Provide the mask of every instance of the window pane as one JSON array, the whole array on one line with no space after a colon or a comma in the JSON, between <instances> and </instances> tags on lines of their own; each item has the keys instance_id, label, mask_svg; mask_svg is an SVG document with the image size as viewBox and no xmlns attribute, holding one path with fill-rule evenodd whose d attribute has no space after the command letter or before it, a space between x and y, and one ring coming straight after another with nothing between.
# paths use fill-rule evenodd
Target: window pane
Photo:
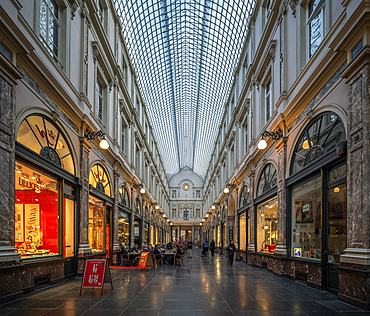
<instances>
[{"instance_id":1,"label":"window pane","mask_svg":"<svg viewBox=\"0 0 370 316\"><path fill-rule=\"evenodd\" d=\"M277 242L277 197L274 198L257 206L257 248L259 252L273 253L276 248Z\"/></svg>"},{"instance_id":2,"label":"window pane","mask_svg":"<svg viewBox=\"0 0 370 316\"><path fill-rule=\"evenodd\" d=\"M246 250L247 248L246 232L247 228L246 225L247 221L246 216L246 212L245 212L240 215L240 221L239 225L240 225L239 229L240 235L240 250Z\"/></svg>"},{"instance_id":3,"label":"window pane","mask_svg":"<svg viewBox=\"0 0 370 316\"><path fill-rule=\"evenodd\" d=\"M328 261L338 263L340 262L340 256L346 248L347 244L346 243L347 233L346 229L347 225L346 217L347 219L346 210L346 184L342 184L328 190L328 255Z\"/></svg>"},{"instance_id":4,"label":"window pane","mask_svg":"<svg viewBox=\"0 0 370 316\"><path fill-rule=\"evenodd\" d=\"M292 245L291 252L292 256L309 258L319 260L321 260L322 231L321 220L322 216L321 199L321 177L319 176L312 180L293 188L292 193Z\"/></svg>"},{"instance_id":5,"label":"window pane","mask_svg":"<svg viewBox=\"0 0 370 316\"><path fill-rule=\"evenodd\" d=\"M22 258L56 255L59 255L58 240L58 181L20 162L16 162L15 183L15 245Z\"/></svg>"},{"instance_id":6,"label":"window pane","mask_svg":"<svg viewBox=\"0 0 370 316\"><path fill-rule=\"evenodd\" d=\"M75 202L72 200L64 198L64 253L64 257L70 257L74 255L74 208Z\"/></svg>"},{"instance_id":7,"label":"window pane","mask_svg":"<svg viewBox=\"0 0 370 316\"><path fill-rule=\"evenodd\" d=\"M90 196L89 203L89 242L92 252L100 252L104 251L104 202L94 197Z\"/></svg>"}]
</instances>

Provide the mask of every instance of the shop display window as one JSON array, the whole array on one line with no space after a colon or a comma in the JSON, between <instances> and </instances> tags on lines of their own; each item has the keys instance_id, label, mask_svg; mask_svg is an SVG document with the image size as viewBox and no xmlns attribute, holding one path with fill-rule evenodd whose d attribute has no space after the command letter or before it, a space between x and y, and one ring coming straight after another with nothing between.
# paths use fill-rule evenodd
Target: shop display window
<instances>
[{"instance_id":1,"label":"shop display window","mask_svg":"<svg viewBox=\"0 0 370 316\"><path fill-rule=\"evenodd\" d=\"M57 127L45 117L37 115L32 115L24 119L19 128L17 135L17 141L43 157L44 158L58 165L70 173L75 174L74 164L70 149L59 128Z\"/></svg>"},{"instance_id":2,"label":"shop display window","mask_svg":"<svg viewBox=\"0 0 370 316\"><path fill-rule=\"evenodd\" d=\"M75 205L74 200L64 198L64 254L63 252L64 257L70 257L74 256L74 207ZM69 191L73 191L72 189Z\"/></svg>"},{"instance_id":3,"label":"shop display window","mask_svg":"<svg viewBox=\"0 0 370 316\"><path fill-rule=\"evenodd\" d=\"M342 185L337 185L328 189L328 262L339 263L340 261L340 256L346 248L347 231L346 230L347 225L346 220L347 215L346 212L346 184L340 184Z\"/></svg>"},{"instance_id":4,"label":"shop display window","mask_svg":"<svg viewBox=\"0 0 370 316\"><path fill-rule=\"evenodd\" d=\"M125 247L129 247L130 245L129 239L130 231L130 215L122 211L119 211L118 228L118 240L119 244L124 244Z\"/></svg>"},{"instance_id":5,"label":"shop display window","mask_svg":"<svg viewBox=\"0 0 370 316\"><path fill-rule=\"evenodd\" d=\"M257 208L257 248L259 252L261 252L273 254L276 248L277 242L277 225L278 221L277 216L277 199L276 197L258 205Z\"/></svg>"},{"instance_id":6,"label":"shop display window","mask_svg":"<svg viewBox=\"0 0 370 316\"><path fill-rule=\"evenodd\" d=\"M16 161L15 180L15 245L22 258L30 258L57 255L59 255L58 226L58 220L59 216L58 211L58 181L40 171L18 161Z\"/></svg>"},{"instance_id":7,"label":"shop display window","mask_svg":"<svg viewBox=\"0 0 370 316\"><path fill-rule=\"evenodd\" d=\"M221 225L218 225L217 228L217 237L216 246L220 246L219 245L221 241Z\"/></svg>"},{"instance_id":8,"label":"shop display window","mask_svg":"<svg viewBox=\"0 0 370 316\"><path fill-rule=\"evenodd\" d=\"M225 221L222 225L223 235L223 246L226 246L227 243L226 242L227 235L226 234L226 223Z\"/></svg>"},{"instance_id":9,"label":"shop display window","mask_svg":"<svg viewBox=\"0 0 370 316\"><path fill-rule=\"evenodd\" d=\"M89 202L89 242L93 253L99 252L103 252L105 247L104 238L104 215L105 207L104 202L90 195Z\"/></svg>"},{"instance_id":10,"label":"shop display window","mask_svg":"<svg viewBox=\"0 0 370 316\"><path fill-rule=\"evenodd\" d=\"M154 233L155 229L154 225L151 225L151 244L154 244ZM173 235L177 233L176 232L174 229L172 232Z\"/></svg>"},{"instance_id":11,"label":"shop display window","mask_svg":"<svg viewBox=\"0 0 370 316\"><path fill-rule=\"evenodd\" d=\"M322 260L322 251L321 247L322 243L322 215L321 192L322 187L321 176L318 176L313 179L297 186L292 189L292 241L291 252L293 257L303 257L318 260Z\"/></svg>"},{"instance_id":12,"label":"shop display window","mask_svg":"<svg viewBox=\"0 0 370 316\"><path fill-rule=\"evenodd\" d=\"M239 231L240 241L239 249L242 250L246 250L247 248L247 238L246 240L247 234L247 219L246 212L244 212L240 214L239 221Z\"/></svg>"}]
</instances>

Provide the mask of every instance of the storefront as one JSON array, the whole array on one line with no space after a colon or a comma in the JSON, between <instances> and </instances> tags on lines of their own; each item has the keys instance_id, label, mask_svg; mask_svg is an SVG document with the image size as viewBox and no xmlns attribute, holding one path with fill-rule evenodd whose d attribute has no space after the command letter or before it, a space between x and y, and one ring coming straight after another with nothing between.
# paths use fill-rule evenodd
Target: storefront
<instances>
[{"instance_id":1,"label":"storefront","mask_svg":"<svg viewBox=\"0 0 370 316\"><path fill-rule=\"evenodd\" d=\"M121 248L123 245L126 249L130 247L130 217L131 211L129 207L130 205L129 194L127 189L123 186L121 186L119 190L119 203L118 226L118 242Z\"/></svg>"},{"instance_id":2,"label":"storefront","mask_svg":"<svg viewBox=\"0 0 370 316\"><path fill-rule=\"evenodd\" d=\"M277 243L277 174L276 167L271 163L267 163L261 171L257 187L257 196L255 200L255 219L256 242L255 246L258 253L274 254Z\"/></svg>"},{"instance_id":3,"label":"storefront","mask_svg":"<svg viewBox=\"0 0 370 316\"><path fill-rule=\"evenodd\" d=\"M137 198L135 203L134 224L134 244L139 246L140 248L142 245L142 241L141 243L142 237L142 232L141 228L142 222L142 209L141 204L138 198Z\"/></svg>"},{"instance_id":4,"label":"storefront","mask_svg":"<svg viewBox=\"0 0 370 316\"><path fill-rule=\"evenodd\" d=\"M245 185L242 190L239 199L239 207L238 211L239 225L239 242L238 240L239 247L239 251L246 252L249 245L250 239L249 235L250 233L250 213L249 206L250 200L249 187ZM244 253L243 256L243 260L246 261L246 254Z\"/></svg>"},{"instance_id":5,"label":"storefront","mask_svg":"<svg viewBox=\"0 0 370 316\"><path fill-rule=\"evenodd\" d=\"M315 266L319 265L321 271L316 278L310 281L316 284L321 284L322 288L334 292L338 291L338 268L341 255L347 247L346 180L346 164L345 151L338 150L338 144L345 144L346 140L345 128L339 116L331 112L326 112L313 119L302 132L294 149L290 169L290 176L287 180L288 188L288 232L288 238L290 245L288 252L289 256L297 263L304 262L309 265Z\"/></svg>"},{"instance_id":6,"label":"storefront","mask_svg":"<svg viewBox=\"0 0 370 316\"><path fill-rule=\"evenodd\" d=\"M144 225L144 245L150 244L149 243L149 224L145 222Z\"/></svg>"},{"instance_id":7,"label":"storefront","mask_svg":"<svg viewBox=\"0 0 370 316\"><path fill-rule=\"evenodd\" d=\"M91 167L89 178L90 191L89 198L89 230L88 234L90 247L93 254L102 255L107 254L110 258L112 246L112 219L111 212L113 203L113 199L111 197L111 186L107 171L101 164L96 164Z\"/></svg>"},{"instance_id":8,"label":"storefront","mask_svg":"<svg viewBox=\"0 0 370 316\"><path fill-rule=\"evenodd\" d=\"M17 134L15 172L15 246L24 264L35 262L40 264L45 260L53 260L58 267L50 263L50 267L40 266L38 273L49 275L48 281L52 282L48 269L57 269L62 272L61 278L73 277L77 271L76 250L76 198L78 179L75 175L76 173L73 153L62 130L46 116L37 114L27 116L20 124ZM60 258L64 258L61 263Z\"/></svg>"}]
</instances>

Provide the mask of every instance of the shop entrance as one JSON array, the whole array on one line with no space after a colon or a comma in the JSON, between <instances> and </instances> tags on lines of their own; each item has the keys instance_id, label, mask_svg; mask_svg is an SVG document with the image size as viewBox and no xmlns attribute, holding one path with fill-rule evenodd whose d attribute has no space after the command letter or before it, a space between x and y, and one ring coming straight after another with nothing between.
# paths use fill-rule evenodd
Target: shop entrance
<instances>
[{"instance_id":1,"label":"shop entrance","mask_svg":"<svg viewBox=\"0 0 370 316\"><path fill-rule=\"evenodd\" d=\"M140 230L141 224L141 220L135 220L134 223L134 244L139 246L141 249L141 228Z\"/></svg>"}]
</instances>

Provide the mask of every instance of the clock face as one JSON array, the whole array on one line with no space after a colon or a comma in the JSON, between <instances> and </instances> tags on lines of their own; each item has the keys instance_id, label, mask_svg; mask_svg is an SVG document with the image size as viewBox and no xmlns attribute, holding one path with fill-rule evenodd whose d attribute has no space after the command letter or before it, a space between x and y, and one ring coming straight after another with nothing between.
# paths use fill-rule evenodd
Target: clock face
<instances>
[{"instance_id":1,"label":"clock face","mask_svg":"<svg viewBox=\"0 0 370 316\"><path fill-rule=\"evenodd\" d=\"M189 190L189 184L185 183L183 186L183 188L185 191Z\"/></svg>"}]
</instances>

